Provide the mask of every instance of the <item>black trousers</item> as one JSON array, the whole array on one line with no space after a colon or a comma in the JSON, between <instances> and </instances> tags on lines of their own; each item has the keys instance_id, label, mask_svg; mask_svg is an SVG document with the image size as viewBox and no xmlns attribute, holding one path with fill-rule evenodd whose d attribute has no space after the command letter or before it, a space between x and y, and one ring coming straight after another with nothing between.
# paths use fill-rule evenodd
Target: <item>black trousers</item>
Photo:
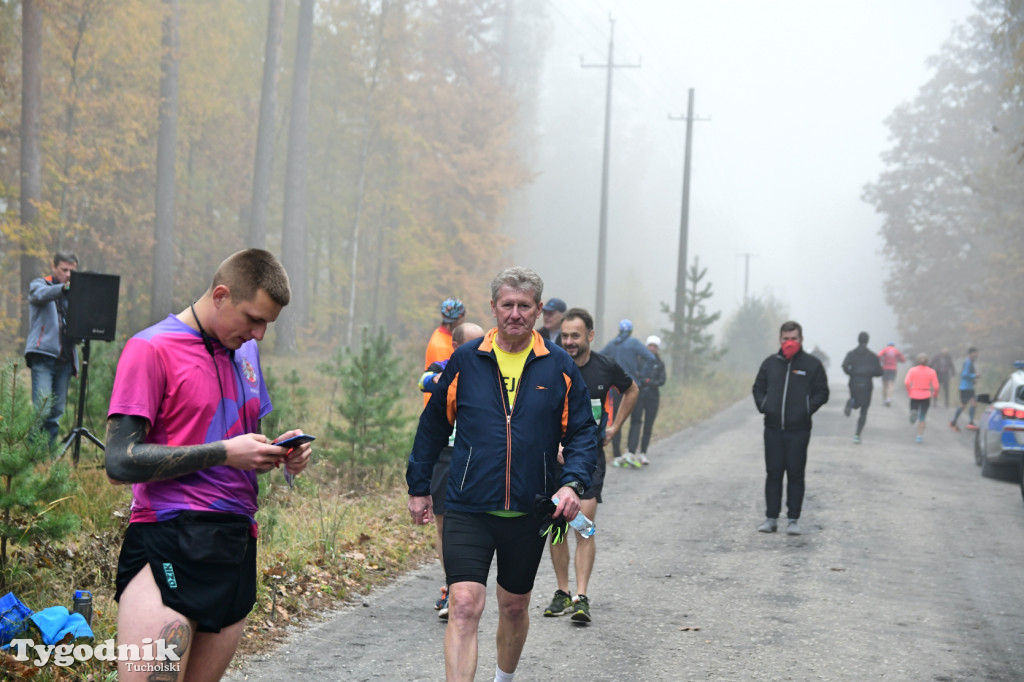
<instances>
[{"instance_id":1,"label":"black trousers","mask_svg":"<svg viewBox=\"0 0 1024 682\"><path fill-rule=\"evenodd\" d=\"M783 480L784 474L787 482L787 492L786 496L788 519L799 519L805 490L805 471L811 430L785 430L765 428L764 433L766 475L765 492L767 518L778 518L781 511Z\"/></svg>"},{"instance_id":2,"label":"black trousers","mask_svg":"<svg viewBox=\"0 0 1024 682\"><path fill-rule=\"evenodd\" d=\"M639 444L639 453L646 453L650 443L654 423L656 419L660 403L660 392L658 388L649 388L640 390L637 402L630 416L630 429L628 439L628 452L636 452Z\"/></svg>"},{"instance_id":3,"label":"black trousers","mask_svg":"<svg viewBox=\"0 0 1024 682\"><path fill-rule=\"evenodd\" d=\"M859 409L859 415L857 425L856 434L859 436L862 432L866 423L867 415L871 400L873 387L869 384L865 386L850 385L851 396L849 400L849 405L851 409Z\"/></svg>"}]
</instances>

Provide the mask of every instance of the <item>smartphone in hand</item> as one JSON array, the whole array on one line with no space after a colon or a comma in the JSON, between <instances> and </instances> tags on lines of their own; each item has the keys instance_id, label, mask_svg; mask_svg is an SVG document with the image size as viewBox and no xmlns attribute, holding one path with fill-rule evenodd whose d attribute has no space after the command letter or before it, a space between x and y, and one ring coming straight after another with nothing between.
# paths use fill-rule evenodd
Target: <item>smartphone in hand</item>
<instances>
[{"instance_id":1,"label":"smartphone in hand","mask_svg":"<svg viewBox=\"0 0 1024 682\"><path fill-rule=\"evenodd\" d=\"M317 437L307 434L301 434L279 441L271 443L276 446L288 448L293 448L305 443L314 441Z\"/></svg>"},{"instance_id":2,"label":"smartphone in hand","mask_svg":"<svg viewBox=\"0 0 1024 682\"><path fill-rule=\"evenodd\" d=\"M312 441L316 440L316 437L308 434L301 434L276 442L272 443L273 445L290 449ZM293 486L293 475L289 473L286 468L284 472L285 479L291 489Z\"/></svg>"}]
</instances>

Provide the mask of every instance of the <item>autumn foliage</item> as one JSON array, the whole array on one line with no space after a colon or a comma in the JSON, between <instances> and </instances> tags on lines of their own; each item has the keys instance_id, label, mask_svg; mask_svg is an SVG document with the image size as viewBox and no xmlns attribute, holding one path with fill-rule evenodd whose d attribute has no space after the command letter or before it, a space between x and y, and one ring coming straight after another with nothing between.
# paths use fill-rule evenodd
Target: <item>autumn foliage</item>
<instances>
[{"instance_id":1,"label":"autumn foliage","mask_svg":"<svg viewBox=\"0 0 1024 682\"><path fill-rule=\"evenodd\" d=\"M464 298L474 315L486 320L487 281L499 267L506 239L499 230L507 196L529 179L510 143L520 124L514 90L515 67L503 45L515 29L503 3L413 0L317 0L313 34L306 202L306 267L289 275L303 279L309 293L308 314L299 330L297 348L331 350L351 341L351 329L366 325L420 341L436 322L436 304L450 294ZM24 307L18 293L19 259L24 252L46 261L57 247L76 250L85 269L122 275L119 331L135 331L150 323L162 24L169 4L147 0L33 0L43 11L42 191L37 223L24 227L19 222L20 3L0 3L0 329L14 330ZM267 23L267 4L228 0L212 3L181 0L173 264L175 305L180 308L203 291L216 265L231 252L247 246ZM280 255L282 216L298 2L286 2L278 73L266 247Z\"/></svg>"}]
</instances>

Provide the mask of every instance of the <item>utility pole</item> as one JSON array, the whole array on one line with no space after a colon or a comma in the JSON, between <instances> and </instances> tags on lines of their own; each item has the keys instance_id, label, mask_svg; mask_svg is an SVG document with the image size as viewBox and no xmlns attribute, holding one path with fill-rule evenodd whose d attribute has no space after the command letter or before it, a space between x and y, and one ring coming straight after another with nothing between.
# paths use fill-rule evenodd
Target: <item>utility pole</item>
<instances>
[{"instance_id":1,"label":"utility pole","mask_svg":"<svg viewBox=\"0 0 1024 682\"><path fill-rule=\"evenodd\" d=\"M684 316L687 280L687 252L692 140L693 124L695 120L710 120L709 118L699 119L694 117L694 88L689 88L688 93L688 104L686 117L669 115L669 120L685 120L687 124L686 133L679 245L677 268L677 282L674 318L672 353L672 375L675 380L684 376L684 362L689 350L684 331L685 320Z\"/></svg>"},{"instance_id":2,"label":"utility pole","mask_svg":"<svg viewBox=\"0 0 1024 682\"><path fill-rule=\"evenodd\" d=\"M746 303L748 299L749 271L750 258L755 254L747 253L738 254L745 258L744 292L743 298L743 302Z\"/></svg>"},{"instance_id":3,"label":"utility pole","mask_svg":"<svg viewBox=\"0 0 1024 682\"><path fill-rule=\"evenodd\" d=\"M610 157L610 136L612 89L612 76L614 68L639 68L641 64L614 64L613 58L614 32L614 21L609 15L609 21L611 26L607 60L607 64L585 64L581 55L581 68L607 68L604 141L598 251L596 299L594 314L595 329L600 329L603 319L605 300L605 282L607 235L607 213Z\"/></svg>"}]
</instances>

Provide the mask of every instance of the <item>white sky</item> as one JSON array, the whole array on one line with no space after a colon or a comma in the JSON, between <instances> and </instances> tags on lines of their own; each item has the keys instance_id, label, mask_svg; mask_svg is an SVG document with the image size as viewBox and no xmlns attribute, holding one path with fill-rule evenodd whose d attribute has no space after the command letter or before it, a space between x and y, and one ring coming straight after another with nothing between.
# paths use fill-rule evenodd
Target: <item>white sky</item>
<instances>
[{"instance_id":1,"label":"white sky","mask_svg":"<svg viewBox=\"0 0 1024 682\"><path fill-rule=\"evenodd\" d=\"M668 324L657 308L660 301L674 304L686 123L667 118L686 114L687 88L695 88L695 116L711 118L694 125L688 258L699 257L716 294L709 307L730 316L743 299L745 253L750 253L750 294L775 294L804 326L807 348L817 344L833 357L833 372L862 329L871 332L873 348L897 339L895 321L882 296L885 263L879 254L881 217L859 198L865 183L876 181L882 168L879 154L889 146L884 119L931 77L924 61L937 53L954 25L975 12L970 0L779 0L551 0L549 6L554 33L539 111L541 156L533 162L537 177L520 209L523 223L513 254L518 262L536 268L546 282L546 296L564 297L568 303L594 309L606 71L579 66L606 62L610 16L615 19L615 62L643 65L614 70L606 318L595 344L601 348L619 318L632 317L642 338Z\"/></svg>"}]
</instances>

